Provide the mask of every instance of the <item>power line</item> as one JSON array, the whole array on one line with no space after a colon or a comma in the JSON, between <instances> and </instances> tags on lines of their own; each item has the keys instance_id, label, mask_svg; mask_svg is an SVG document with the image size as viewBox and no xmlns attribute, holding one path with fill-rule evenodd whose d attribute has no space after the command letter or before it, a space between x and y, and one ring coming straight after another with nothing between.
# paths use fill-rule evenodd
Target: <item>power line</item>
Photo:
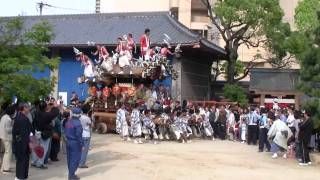
<instances>
[{"instance_id":1,"label":"power line","mask_svg":"<svg viewBox=\"0 0 320 180\"><path fill-rule=\"evenodd\" d=\"M89 12L87 13L92 12L92 11L78 9L68 8L61 7L55 6L50 6L50 7L58 9L68 10L82 12Z\"/></svg>"},{"instance_id":2,"label":"power line","mask_svg":"<svg viewBox=\"0 0 320 180\"><path fill-rule=\"evenodd\" d=\"M91 13L92 11L78 9L70 8L60 7L51 5L46 3L40 2L38 3L37 4L38 9L39 7L40 15L42 15L42 9L45 7L47 7L59 9L73 11L82 12Z\"/></svg>"}]
</instances>

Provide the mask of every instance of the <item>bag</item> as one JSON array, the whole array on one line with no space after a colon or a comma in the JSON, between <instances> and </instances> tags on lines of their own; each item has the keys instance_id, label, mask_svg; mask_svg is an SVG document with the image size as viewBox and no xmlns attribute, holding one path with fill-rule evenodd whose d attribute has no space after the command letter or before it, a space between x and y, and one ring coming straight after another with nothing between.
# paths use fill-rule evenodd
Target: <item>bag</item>
<instances>
[{"instance_id":1,"label":"bag","mask_svg":"<svg viewBox=\"0 0 320 180\"><path fill-rule=\"evenodd\" d=\"M44 155L44 148L41 146L39 145L35 147L34 146L33 150L37 157L41 159Z\"/></svg>"},{"instance_id":2,"label":"bag","mask_svg":"<svg viewBox=\"0 0 320 180\"><path fill-rule=\"evenodd\" d=\"M34 149L35 147L39 145L39 142L36 136L30 136L29 139L30 137L29 147L30 149Z\"/></svg>"}]
</instances>

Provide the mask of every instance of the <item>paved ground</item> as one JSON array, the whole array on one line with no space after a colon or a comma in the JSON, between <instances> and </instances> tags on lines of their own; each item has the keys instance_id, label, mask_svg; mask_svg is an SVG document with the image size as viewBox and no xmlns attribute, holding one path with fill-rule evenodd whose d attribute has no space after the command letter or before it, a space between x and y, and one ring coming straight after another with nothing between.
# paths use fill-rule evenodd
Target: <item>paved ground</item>
<instances>
[{"instance_id":1,"label":"paved ground","mask_svg":"<svg viewBox=\"0 0 320 180\"><path fill-rule=\"evenodd\" d=\"M320 165L315 165L308 167L302 167L298 166L295 160L271 159L269 153L257 153L257 147L242 144L237 142L221 141L211 141L197 140L190 144L179 144L175 142L164 142L158 145L148 144L138 145L120 141L118 137L114 135L95 135L93 139L93 148L90 152L88 161L89 169L79 170L77 174L85 180L102 180L107 179L130 180L198 180L230 180L235 179L240 180L244 179L263 180L281 180L285 179L296 180L314 180L320 177ZM30 180L65 180L67 176L67 169L65 161L65 156L61 155L60 158L63 161L49 165L49 170L30 169ZM0 180L13 180L14 175L0 175Z\"/></svg>"}]
</instances>

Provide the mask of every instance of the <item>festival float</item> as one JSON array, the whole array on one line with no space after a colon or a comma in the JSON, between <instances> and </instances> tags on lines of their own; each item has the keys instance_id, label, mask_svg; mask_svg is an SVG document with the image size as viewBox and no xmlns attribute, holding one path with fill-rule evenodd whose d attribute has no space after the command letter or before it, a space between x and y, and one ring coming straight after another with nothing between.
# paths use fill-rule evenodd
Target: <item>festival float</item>
<instances>
[{"instance_id":1,"label":"festival float","mask_svg":"<svg viewBox=\"0 0 320 180\"><path fill-rule=\"evenodd\" d=\"M116 52L112 52L112 57L107 51L105 47L100 45L96 45L97 51L92 55L97 55L99 56L98 60L92 60L85 54L75 47L73 47L77 62L79 60L84 67L84 75L78 78L78 83L87 83L89 87L88 92L89 96L85 102L91 105L95 122L95 127L99 133L115 132L116 127L116 112L119 106L124 103L129 104L138 103L142 104L147 103L151 103L146 89L152 84L154 80L159 80L167 78L169 76L175 81L178 77L178 73L173 67L172 60L169 60L166 55L163 54L163 47L157 47L149 48L144 56L136 58L132 47L130 47L130 39L125 35L119 40ZM165 34L163 40L165 48L170 52L169 48L171 48L170 43L171 38ZM175 58L179 58L181 55L180 45L177 45L172 54ZM88 46L93 46L96 44L89 41Z\"/></svg>"}]
</instances>

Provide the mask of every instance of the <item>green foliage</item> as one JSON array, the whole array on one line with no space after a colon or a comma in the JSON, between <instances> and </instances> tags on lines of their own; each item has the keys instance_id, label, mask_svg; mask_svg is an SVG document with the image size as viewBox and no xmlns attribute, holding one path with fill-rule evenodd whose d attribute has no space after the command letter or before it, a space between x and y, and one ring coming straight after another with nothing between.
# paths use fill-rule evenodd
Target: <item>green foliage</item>
<instances>
[{"instance_id":1,"label":"green foliage","mask_svg":"<svg viewBox=\"0 0 320 180\"><path fill-rule=\"evenodd\" d=\"M235 76L236 78L241 76L244 71L245 67L245 65L239 60L237 60L235 66L234 78ZM228 63L226 60L221 66L219 69L219 72L222 72L226 74L230 74L228 72Z\"/></svg>"},{"instance_id":2,"label":"green foliage","mask_svg":"<svg viewBox=\"0 0 320 180\"><path fill-rule=\"evenodd\" d=\"M253 30L255 34L254 36L258 37L264 35L266 30L271 27L281 22L282 18L284 14L279 4L279 0L240 0L242 1L236 0L226 0L222 1L218 1L214 7L214 11L216 14L222 21L226 26L233 26L242 24L248 27L246 31L249 33ZM247 37L245 33L244 37Z\"/></svg>"},{"instance_id":3,"label":"green foliage","mask_svg":"<svg viewBox=\"0 0 320 180\"><path fill-rule=\"evenodd\" d=\"M266 58L271 65L278 68L286 68L290 66L293 58L290 56L294 50L290 45L291 38L292 32L288 23L281 23L273 27L268 29L266 33L267 38L268 36L268 41L266 41L265 46L267 52L271 54L270 56Z\"/></svg>"},{"instance_id":4,"label":"green foliage","mask_svg":"<svg viewBox=\"0 0 320 180\"><path fill-rule=\"evenodd\" d=\"M240 106L246 106L248 104L248 100L245 93L244 89L241 86L233 84L226 84L223 89L224 97L232 101L236 102L240 104Z\"/></svg>"},{"instance_id":5,"label":"green foliage","mask_svg":"<svg viewBox=\"0 0 320 180\"><path fill-rule=\"evenodd\" d=\"M315 98L313 99L312 99L308 101L303 105L304 109L312 113L312 117L311 117L314 123L314 129L316 129L320 128L320 112L319 114L320 108L320 100L319 98Z\"/></svg>"},{"instance_id":6,"label":"green foliage","mask_svg":"<svg viewBox=\"0 0 320 180\"><path fill-rule=\"evenodd\" d=\"M317 19L317 11L320 11L320 1L318 0L304 0L300 1L296 9L295 10L295 22L299 31L306 32L311 32L317 28L319 24L318 20Z\"/></svg>"},{"instance_id":7,"label":"green foliage","mask_svg":"<svg viewBox=\"0 0 320 180\"><path fill-rule=\"evenodd\" d=\"M300 72L300 76L301 82L299 87L304 93L310 97L312 97L308 101L304 106L304 107L312 112L315 121L317 126L320 127L320 11L318 14L318 18L319 24L313 34L315 38L307 44L309 48L306 51L299 54L300 58L300 63L301 67Z\"/></svg>"},{"instance_id":8,"label":"green foliage","mask_svg":"<svg viewBox=\"0 0 320 180\"><path fill-rule=\"evenodd\" d=\"M21 18L2 18L0 21L0 92L0 104L11 99L13 96L17 96L21 101L32 101L40 97L47 96L52 91L55 80L54 78L48 79L43 78L39 80L33 78L31 74L37 72L43 72L47 67L51 70L56 69L59 62L59 60L55 58L50 58L45 54L48 54L49 50L46 45L49 43L54 36L51 30L51 26L46 22L42 22L33 26L29 29L24 28L24 24Z\"/></svg>"},{"instance_id":9,"label":"green foliage","mask_svg":"<svg viewBox=\"0 0 320 180\"><path fill-rule=\"evenodd\" d=\"M228 82L233 83L242 79L245 78L248 73L248 68L252 68L253 64L245 67L242 73L243 75L238 78L233 75L237 75L236 68L239 55L238 50L241 45L245 45L249 48L261 47L266 41L272 41L271 36L275 30L274 27L279 27L283 26L282 19L284 14L279 4L279 0L228 0L216 1L212 8L210 0L204 0L208 8L210 18L212 22L217 28L220 33L222 38L225 43L225 50L227 54L228 67L227 74ZM271 48L276 47L276 45L268 47ZM282 30L280 27L276 30ZM254 60L255 56L251 60ZM250 61L250 59L246 60Z\"/></svg>"}]
</instances>

